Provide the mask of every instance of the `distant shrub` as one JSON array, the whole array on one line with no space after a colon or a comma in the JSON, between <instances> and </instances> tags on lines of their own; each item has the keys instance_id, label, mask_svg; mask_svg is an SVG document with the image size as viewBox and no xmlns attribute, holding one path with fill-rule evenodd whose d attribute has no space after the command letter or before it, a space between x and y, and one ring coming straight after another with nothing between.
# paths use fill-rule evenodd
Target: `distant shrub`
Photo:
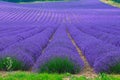
<instances>
[{"instance_id":1,"label":"distant shrub","mask_svg":"<svg viewBox=\"0 0 120 80\"><path fill-rule=\"evenodd\" d=\"M54 58L50 60L41 66L43 67L40 68L40 72L54 73L72 73L73 74L79 72L80 71L79 67L76 71L74 63L69 60L70 59L65 58L61 58L57 57L58 58Z\"/></svg>"},{"instance_id":2,"label":"distant shrub","mask_svg":"<svg viewBox=\"0 0 120 80\"><path fill-rule=\"evenodd\" d=\"M16 59L14 58L9 57L5 57L5 58L0 59L0 70L7 71L19 70L23 70L22 63Z\"/></svg>"},{"instance_id":3,"label":"distant shrub","mask_svg":"<svg viewBox=\"0 0 120 80\"><path fill-rule=\"evenodd\" d=\"M120 56L119 51L111 51L113 52L106 53L106 54L99 57L95 60L94 66L94 70L98 73L102 73L115 74L120 74Z\"/></svg>"},{"instance_id":4,"label":"distant shrub","mask_svg":"<svg viewBox=\"0 0 120 80\"><path fill-rule=\"evenodd\" d=\"M119 3L120 3L120 0L111 0Z\"/></svg>"},{"instance_id":5,"label":"distant shrub","mask_svg":"<svg viewBox=\"0 0 120 80\"><path fill-rule=\"evenodd\" d=\"M101 73L114 74L120 74L120 63L119 63L115 65L111 65L110 64L109 69L105 70L101 70L100 74Z\"/></svg>"},{"instance_id":6,"label":"distant shrub","mask_svg":"<svg viewBox=\"0 0 120 80\"><path fill-rule=\"evenodd\" d=\"M110 73L119 74L120 74L120 63L117 64L110 67Z\"/></svg>"}]
</instances>

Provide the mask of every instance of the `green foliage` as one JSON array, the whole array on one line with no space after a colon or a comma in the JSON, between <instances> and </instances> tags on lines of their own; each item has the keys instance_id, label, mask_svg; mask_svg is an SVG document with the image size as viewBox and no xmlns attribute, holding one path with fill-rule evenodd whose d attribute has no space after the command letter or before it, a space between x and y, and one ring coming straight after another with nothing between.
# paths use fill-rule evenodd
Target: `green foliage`
<instances>
[{"instance_id":1,"label":"green foliage","mask_svg":"<svg viewBox=\"0 0 120 80\"><path fill-rule=\"evenodd\" d=\"M79 72L80 71L79 67L77 70L75 67L74 63L72 62L67 58L62 58L56 57L58 58L54 58L50 60L44 64L41 66L43 67L41 67L39 72L44 73L42 72L53 73L68 73L66 72L74 74L75 73Z\"/></svg>"},{"instance_id":2,"label":"green foliage","mask_svg":"<svg viewBox=\"0 0 120 80\"><path fill-rule=\"evenodd\" d=\"M85 76L75 77L76 76L71 76L70 80L88 80Z\"/></svg>"},{"instance_id":3,"label":"green foliage","mask_svg":"<svg viewBox=\"0 0 120 80\"><path fill-rule=\"evenodd\" d=\"M110 73L119 74L120 74L120 63L119 63L115 65L110 67Z\"/></svg>"},{"instance_id":4,"label":"green foliage","mask_svg":"<svg viewBox=\"0 0 120 80\"><path fill-rule=\"evenodd\" d=\"M9 71L18 70L22 70L22 63L16 59L10 57L7 57L0 59L0 70L5 71Z\"/></svg>"},{"instance_id":5,"label":"green foliage","mask_svg":"<svg viewBox=\"0 0 120 80\"><path fill-rule=\"evenodd\" d=\"M72 80L120 80L120 76L116 76L118 77L112 75L108 75L103 73L101 74L99 74L98 77L94 78L87 78L83 76L77 77L73 76L69 79Z\"/></svg>"},{"instance_id":6,"label":"green foliage","mask_svg":"<svg viewBox=\"0 0 120 80\"><path fill-rule=\"evenodd\" d=\"M111 5L116 7L120 8L120 2L113 0L100 0L103 2ZM120 0L119 0L119 1L120 1Z\"/></svg>"},{"instance_id":7,"label":"green foliage","mask_svg":"<svg viewBox=\"0 0 120 80\"><path fill-rule=\"evenodd\" d=\"M120 3L120 0L112 0L112 1Z\"/></svg>"},{"instance_id":8,"label":"green foliage","mask_svg":"<svg viewBox=\"0 0 120 80\"><path fill-rule=\"evenodd\" d=\"M6 72L5 74L1 75L0 76L0 80L120 80L120 76L112 75L102 74L98 75L98 77L94 78L90 79L92 78L87 78L84 76L77 77L73 75L66 73L68 74L51 74L45 73L39 74L27 72ZM65 79L68 78L70 79Z\"/></svg>"},{"instance_id":9,"label":"green foliage","mask_svg":"<svg viewBox=\"0 0 120 80\"><path fill-rule=\"evenodd\" d=\"M11 72L13 73L8 73L4 76L0 76L0 80L64 80L62 79L68 76L70 76L70 73L69 75L67 74L48 74L46 73L40 74L25 72Z\"/></svg>"},{"instance_id":10,"label":"green foliage","mask_svg":"<svg viewBox=\"0 0 120 80\"><path fill-rule=\"evenodd\" d=\"M95 77L95 80L113 80L112 77L107 75L103 73L102 73L100 74L99 75L96 79Z\"/></svg>"}]
</instances>

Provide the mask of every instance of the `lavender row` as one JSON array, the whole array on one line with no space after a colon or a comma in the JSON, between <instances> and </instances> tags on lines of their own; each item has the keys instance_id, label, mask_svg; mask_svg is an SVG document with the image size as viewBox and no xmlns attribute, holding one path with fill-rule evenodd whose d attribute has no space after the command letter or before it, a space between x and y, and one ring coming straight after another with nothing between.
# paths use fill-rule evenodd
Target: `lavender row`
<instances>
[{"instance_id":1,"label":"lavender row","mask_svg":"<svg viewBox=\"0 0 120 80\"><path fill-rule=\"evenodd\" d=\"M101 40L107 42L105 43L109 43L117 47L120 47L120 36L116 35L114 35L100 31L95 30L93 29L87 28L83 28L79 27L79 30L82 31L87 34L95 37Z\"/></svg>"},{"instance_id":2,"label":"lavender row","mask_svg":"<svg viewBox=\"0 0 120 80\"><path fill-rule=\"evenodd\" d=\"M61 14L61 11L57 11L51 10L52 11L47 10L49 11L43 11L45 10L39 11L38 9L38 11L30 13L31 12L26 12L25 14L25 12L22 14L20 14L16 13L18 14L13 13L15 14L13 17L13 14L8 14L9 15L2 18L1 16L1 19L0 24L4 24L2 23L7 24L17 23L16 24L16 25L19 24L25 24L23 25L31 23L36 25L40 23L43 24L48 23L46 24L51 23L52 23L56 24L61 22L62 16L64 14ZM6 14L3 14L3 16L6 15Z\"/></svg>"},{"instance_id":3,"label":"lavender row","mask_svg":"<svg viewBox=\"0 0 120 80\"><path fill-rule=\"evenodd\" d=\"M115 36L119 36L120 35L119 28L120 30L119 25L119 23L117 24L118 23L114 24L116 23L108 25L108 27L104 28L106 27L101 28L99 27L95 28L97 27L93 27L93 29L98 30L102 32L110 34ZM108 28L109 28L109 29L108 30ZM116 30L116 28L117 28L117 29Z\"/></svg>"},{"instance_id":4,"label":"lavender row","mask_svg":"<svg viewBox=\"0 0 120 80\"><path fill-rule=\"evenodd\" d=\"M83 65L84 65L82 60L81 60L80 56L77 51L75 47L73 45L68 36L66 31L65 26L60 26L57 30L54 36L51 41L46 48L43 53L38 59L33 69L35 72L39 72L41 67L43 66L41 65L43 65L52 59L52 58L59 57L65 59L63 58L68 58L70 61L74 63L75 70L77 70L78 67L81 71L83 69Z\"/></svg>"},{"instance_id":5,"label":"lavender row","mask_svg":"<svg viewBox=\"0 0 120 80\"><path fill-rule=\"evenodd\" d=\"M31 30L35 30L36 27L29 26L27 27L17 27L19 26L11 27L9 24L9 28L7 25L7 29L6 27L5 29L6 25L2 25L2 27L0 27L1 28L0 31L0 35L1 39L3 37L9 36L7 35L11 36L16 35L21 33L28 32Z\"/></svg>"},{"instance_id":6,"label":"lavender row","mask_svg":"<svg viewBox=\"0 0 120 80\"><path fill-rule=\"evenodd\" d=\"M72 0L68 2L64 2L64 1L56 3L57 2L40 3L25 4L20 5L26 7L38 8L40 7L44 8L48 8L61 9L67 9L71 8L82 9L91 9L89 8L98 9L102 9L103 8L108 9L112 9L110 8L115 9L115 7L111 7L110 5L106 5L98 0L91 0L93 1L85 0L79 0L81 1L77 0Z\"/></svg>"},{"instance_id":7,"label":"lavender row","mask_svg":"<svg viewBox=\"0 0 120 80\"><path fill-rule=\"evenodd\" d=\"M55 32L56 28L54 27L50 28L48 28L41 33L38 34L19 43L17 43L5 49L4 51L0 52L0 59L2 59L6 57L10 57L19 61L22 62L23 65L22 65L25 69L26 70L30 70L32 67L37 58L40 56L42 51L45 47L49 41L49 40L54 32Z\"/></svg>"},{"instance_id":8,"label":"lavender row","mask_svg":"<svg viewBox=\"0 0 120 80\"><path fill-rule=\"evenodd\" d=\"M14 44L15 43L25 40L28 38L29 38L37 34L42 32L45 28L45 26L41 27L43 26L39 27L36 27L35 29L27 31L28 32L24 32L22 33L9 35L9 34L4 35L5 37L0 38L0 51L4 50L5 48L9 46Z\"/></svg>"},{"instance_id":9,"label":"lavender row","mask_svg":"<svg viewBox=\"0 0 120 80\"><path fill-rule=\"evenodd\" d=\"M77 15L74 14L72 12L69 17L70 17L71 21L74 19L74 22L71 23L77 27L78 27L79 30L88 34L88 35L91 35L108 43L110 43L116 46L119 46L119 40L120 40L120 37L119 37L119 24L118 24L119 23L119 20L116 19L119 19L118 14L115 14L115 13L114 14L108 13L108 12L111 12L109 10L105 10L105 12L104 13L107 13L103 15L103 14L99 14L101 18L102 17L102 19L98 19L99 17L95 15L98 15L98 13L93 13L93 12L91 12L92 13L91 15L90 14L89 15L88 14L84 16L84 15L81 16L77 14L77 12L76 13ZM94 12L98 12L99 11L99 13L102 12L99 10L94 11ZM110 20L106 20L109 16ZM114 13L116 10L113 10ZM87 12L83 13L86 14ZM83 11L86 11L86 10L83 10ZM116 12L119 13L119 11ZM111 33L114 33L114 34L111 34ZM92 15L94 14L95 16ZM111 15L113 15L112 17ZM103 21L102 19L104 19ZM106 21L104 21L105 19ZM71 16L73 16L71 17ZM110 28L108 29L108 28ZM105 31L106 30L106 32ZM103 11L102 11L103 12ZM80 13L81 14L81 13ZM106 15L107 14L107 15ZM110 14L111 14L111 15ZM76 18L77 17L77 18ZM115 19L115 20L114 19ZM113 20L114 20L114 21ZM116 21L117 20L117 21ZM100 24L101 23L101 24ZM109 31L109 32L108 31ZM107 32L108 32L108 33Z\"/></svg>"},{"instance_id":10,"label":"lavender row","mask_svg":"<svg viewBox=\"0 0 120 80\"><path fill-rule=\"evenodd\" d=\"M102 72L108 72L109 74L110 70L110 67L115 65L118 64L119 60L120 60L120 56L118 56L119 54L119 50L118 48L113 46L114 45L108 44L100 40L95 38L96 37L90 36L80 31L74 27L70 27L68 28L70 33L72 37L76 42L76 43L83 53L87 59L87 60L92 67L94 68L97 73ZM116 53L114 54L111 53Z\"/></svg>"},{"instance_id":11,"label":"lavender row","mask_svg":"<svg viewBox=\"0 0 120 80\"><path fill-rule=\"evenodd\" d=\"M48 23L48 21L53 22L57 21L55 19L57 18L54 19L54 16L61 13L59 12L61 11L56 10L52 10L51 8L51 10L47 9L39 9L25 8L23 7L19 8L15 8L9 7L11 8L2 7L1 10L1 14L0 12L1 16L0 18L1 22L2 23L6 23L6 24L15 22L20 23L24 23L22 24L27 23L41 23L41 25L44 21L44 23ZM50 21L53 17L53 20L55 20L55 21Z\"/></svg>"}]
</instances>

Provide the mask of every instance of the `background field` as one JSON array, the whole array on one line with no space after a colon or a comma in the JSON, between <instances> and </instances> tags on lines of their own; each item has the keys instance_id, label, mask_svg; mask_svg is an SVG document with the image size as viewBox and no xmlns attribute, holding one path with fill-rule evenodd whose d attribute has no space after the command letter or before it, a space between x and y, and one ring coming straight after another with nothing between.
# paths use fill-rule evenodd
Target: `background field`
<instances>
[{"instance_id":1,"label":"background field","mask_svg":"<svg viewBox=\"0 0 120 80\"><path fill-rule=\"evenodd\" d=\"M46 2L30 3L24 3L24 4L4 2L2 0L0 3L0 72L0 80L18 80L16 79L25 80L35 79L42 80L63 80L61 79L70 80L84 80L88 79L93 80L119 80L120 78L119 74L120 74L120 29L119 25L120 21L120 9L118 8L119 4L120 3L114 2L115 4L105 0L103 3L97 0L82 0L78 1L71 1L67 2L62 1L58 2L50 2L44 1ZM111 5L115 5L118 7L111 6ZM13 2L19 2L18 0ZM104 3L110 3L110 5Z\"/></svg>"}]
</instances>

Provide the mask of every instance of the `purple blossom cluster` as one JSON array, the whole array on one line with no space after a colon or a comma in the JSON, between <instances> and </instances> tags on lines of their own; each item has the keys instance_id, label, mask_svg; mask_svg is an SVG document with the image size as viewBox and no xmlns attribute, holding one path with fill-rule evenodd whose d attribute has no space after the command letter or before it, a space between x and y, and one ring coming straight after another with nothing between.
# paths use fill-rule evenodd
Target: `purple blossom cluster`
<instances>
[{"instance_id":1,"label":"purple blossom cluster","mask_svg":"<svg viewBox=\"0 0 120 80\"><path fill-rule=\"evenodd\" d=\"M2 29L0 37L1 37L0 40L0 44L1 42L0 47L0 51L1 51L8 47L9 46L17 43L27 39L37 34L41 33L44 29L44 27L40 26L42 27L35 27L28 29L23 29L25 30L18 29L21 27L17 28L19 27L14 27L10 29L6 30L4 30ZM6 32L7 30L7 34Z\"/></svg>"},{"instance_id":2,"label":"purple blossom cluster","mask_svg":"<svg viewBox=\"0 0 120 80\"><path fill-rule=\"evenodd\" d=\"M102 8L102 11L98 9L94 10L89 9L91 10L86 9L88 10L81 10L80 9L81 13L77 13L77 11L73 13L72 13L68 16L73 18L71 18L71 22L67 23L68 29L72 37L75 41L77 45L81 50L84 55L91 66L94 68L95 72L99 73L102 72L112 73L111 69L110 68L116 65L120 63L119 59L118 58L120 57L119 50L120 52L119 45L119 36L120 38L119 33L120 35L119 28L119 23L120 17L118 17L120 12L120 11L116 9L110 10L103 10ZM112 63L112 59L115 62L113 63ZM108 64L114 64L113 65L113 66L111 65ZM119 67L115 67L118 68L119 71ZM108 58L109 60L105 59Z\"/></svg>"},{"instance_id":3,"label":"purple blossom cluster","mask_svg":"<svg viewBox=\"0 0 120 80\"><path fill-rule=\"evenodd\" d=\"M54 35L54 36L51 41L46 48L44 52L38 59L33 69L35 72L39 72L41 67L43 66L41 65L43 65L49 61L53 58L58 57L63 58L67 58L72 62L74 63L74 66L77 71L77 69L78 67L81 71L83 68L84 64L81 58L80 57L80 56L76 49L70 40L68 36L66 31L65 26L60 26L57 30L55 34Z\"/></svg>"},{"instance_id":4,"label":"purple blossom cluster","mask_svg":"<svg viewBox=\"0 0 120 80\"><path fill-rule=\"evenodd\" d=\"M113 70L110 69L113 67L115 68L115 66L120 64L120 52L119 54L120 51L114 51L112 52L113 51L109 52L97 58L95 62L94 67L95 71L100 72L110 73L114 73ZM117 72L119 73L119 66Z\"/></svg>"},{"instance_id":5,"label":"purple blossom cluster","mask_svg":"<svg viewBox=\"0 0 120 80\"><path fill-rule=\"evenodd\" d=\"M94 68L97 73L101 72L105 72L109 71L107 72L111 71L109 69L111 66L108 64L114 64L114 65L120 62L119 59L120 55L119 54L119 48L114 46L111 44L109 44L101 40L96 38L97 37L91 36L90 35L85 33L74 27L69 27L68 29L72 37L76 42L76 43L78 46L80 48L87 59L87 60L92 67ZM112 63L112 58L113 60L114 63ZM110 60L107 60L108 59Z\"/></svg>"},{"instance_id":6,"label":"purple blossom cluster","mask_svg":"<svg viewBox=\"0 0 120 80\"><path fill-rule=\"evenodd\" d=\"M49 41L49 40L54 32L55 32L56 28L54 27L52 28L48 28L44 30L44 31L33 36L19 42L20 43L15 43L12 45L6 48L2 51L0 52L0 56L1 58L10 57L17 59L23 63L25 64L23 65L28 67L28 69L32 68L33 65L37 58L41 55L42 49L46 47L46 46Z\"/></svg>"}]
</instances>

